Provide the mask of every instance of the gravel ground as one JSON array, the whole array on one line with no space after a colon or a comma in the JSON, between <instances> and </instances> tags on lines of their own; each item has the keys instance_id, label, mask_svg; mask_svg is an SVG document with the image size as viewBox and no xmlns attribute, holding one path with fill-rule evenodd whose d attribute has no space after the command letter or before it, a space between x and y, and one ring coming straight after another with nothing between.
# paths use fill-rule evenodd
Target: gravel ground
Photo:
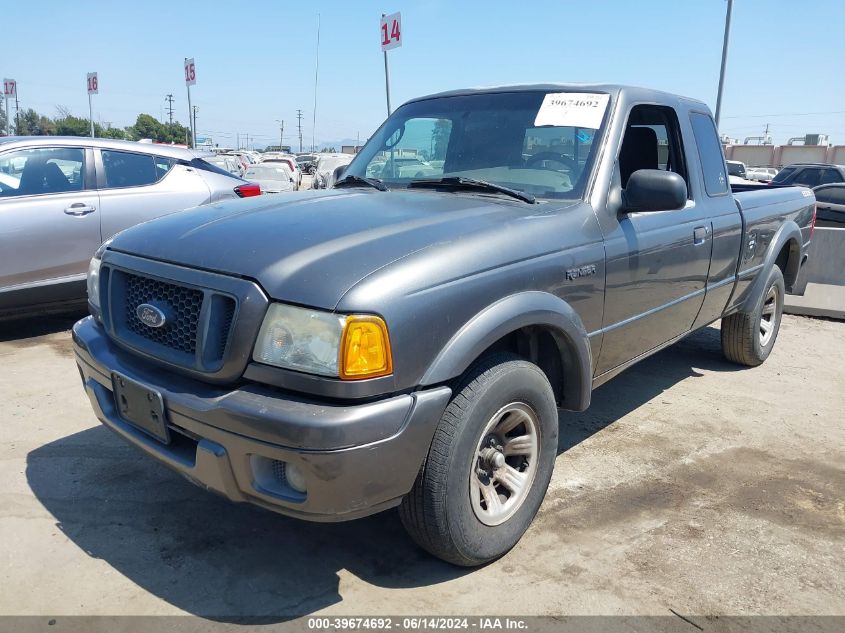
<instances>
[{"instance_id":1,"label":"gravel ground","mask_svg":"<svg viewBox=\"0 0 845 633\"><path fill-rule=\"evenodd\" d=\"M457 569L420 553L404 536L395 511L347 524L309 524L220 500L146 458L97 423L80 384L67 332L74 318L55 317L0 324L0 429L0 614L196 614L227 623L246 615L264 615L269 623L302 614L672 614L845 614L845 370L845 323L785 316L776 348L766 364L753 370L732 366L720 358L718 327L709 327L636 366L596 391L592 408L583 414L561 413L560 455L548 496L533 526L511 554L478 570Z\"/></svg>"}]
</instances>

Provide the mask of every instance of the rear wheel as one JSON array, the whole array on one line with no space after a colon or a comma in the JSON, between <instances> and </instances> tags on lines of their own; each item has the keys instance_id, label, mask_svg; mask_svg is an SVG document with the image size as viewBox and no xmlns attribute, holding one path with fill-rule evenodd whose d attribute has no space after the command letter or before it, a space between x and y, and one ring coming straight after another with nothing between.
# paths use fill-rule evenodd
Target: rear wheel
<instances>
[{"instance_id":1,"label":"rear wheel","mask_svg":"<svg viewBox=\"0 0 845 633\"><path fill-rule=\"evenodd\" d=\"M556 457L558 428L557 411L553 391L544 373L535 365L512 354L500 354L486 359L470 370L441 418L426 459L413 488L400 507L400 516L407 531L420 546L441 559L462 566L478 565L500 557L515 545L533 520L546 492Z\"/></svg>"},{"instance_id":2,"label":"rear wheel","mask_svg":"<svg viewBox=\"0 0 845 633\"><path fill-rule=\"evenodd\" d=\"M764 362L773 349L779 330L782 314L785 289L782 272L779 267L773 266L769 274L763 291L753 312L749 313L735 313L723 319L721 326L721 343L723 354L730 361L748 366L758 366Z\"/></svg>"}]
</instances>

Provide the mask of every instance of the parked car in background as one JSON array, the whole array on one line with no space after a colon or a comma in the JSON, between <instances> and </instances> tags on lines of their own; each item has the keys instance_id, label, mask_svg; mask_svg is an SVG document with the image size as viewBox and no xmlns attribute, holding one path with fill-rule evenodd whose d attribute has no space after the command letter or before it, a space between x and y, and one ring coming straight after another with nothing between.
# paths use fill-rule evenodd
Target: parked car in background
<instances>
[{"instance_id":1,"label":"parked car in background","mask_svg":"<svg viewBox=\"0 0 845 633\"><path fill-rule=\"evenodd\" d=\"M314 174L316 170L316 162L317 156L312 154L305 154L296 156L296 161L299 166L301 171L310 175Z\"/></svg>"},{"instance_id":2,"label":"parked car in background","mask_svg":"<svg viewBox=\"0 0 845 633\"><path fill-rule=\"evenodd\" d=\"M312 186L315 189L327 189L332 187L334 183L334 171L339 167L348 165L354 157L352 154L319 154L315 168L314 180Z\"/></svg>"},{"instance_id":3,"label":"parked car in background","mask_svg":"<svg viewBox=\"0 0 845 633\"><path fill-rule=\"evenodd\" d=\"M771 180L772 184L778 184L801 185L812 188L822 185L840 183L845 182L845 165L824 164L796 163L785 167Z\"/></svg>"},{"instance_id":4,"label":"parked car in background","mask_svg":"<svg viewBox=\"0 0 845 633\"><path fill-rule=\"evenodd\" d=\"M746 169L746 178L751 181L767 183L771 181L777 174L778 170L773 167L755 167Z\"/></svg>"},{"instance_id":5,"label":"parked car in background","mask_svg":"<svg viewBox=\"0 0 845 633\"><path fill-rule=\"evenodd\" d=\"M35 136L0 138L0 317L65 308L75 303L85 305L85 276L91 256L102 242L127 227L172 212L213 202L259 194L260 189L231 174L191 151L170 146L103 139Z\"/></svg>"},{"instance_id":6,"label":"parked car in background","mask_svg":"<svg viewBox=\"0 0 845 633\"><path fill-rule=\"evenodd\" d=\"M262 193L279 193L295 190L295 177L286 163L280 162L279 163L271 162L249 166L244 176L251 182L255 182L260 186Z\"/></svg>"},{"instance_id":7,"label":"parked car in background","mask_svg":"<svg viewBox=\"0 0 845 633\"><path fill-rule=\"evenodd\" d=\"M391 178L400 177L417 178L431 176L442 175L443 171L442 160L439 167L434 166L428 162L418 157L412 156L398 156L391 159L376 162L380 167L380 172L376 173L377 168L373 168L373 177L382 178Z\"/></svg>"},{"instance_id":8,"label":"parked car in background","mask_svg":"<svg viewBox=\"0 0 845 633\"><path fill-rule=\"evenodd\" d=\"M816 226L824 227L845 228L845 183L835 183L822 185L814 188L817 204L817 219Z\"/></svg>"},{"instance_id":9,"label":"parked car in background","mask_svg":"<svg viewBox=\"0 0 845 633\"><path fill-rule=\"evenodd\" d=\"M204 156L204 160L223 169L234 176L242 177L246 170L243 167L237 156L228 155Z\"/></svg>"},{"instance_id":10,"label":"parked car in background","mask_svg":"<svg viewBox=\"0 0 845 633\"><path fill-rule=\"evenodd\" d=\"M242 153L236 153L231 153L223 154L232 158L237 161L241 169L245 172L248 167L253 164L253 160L246 155Z\"/></svg>"},{"instance_id":11,"label":"parked car in background","mask_svg":"<svg viewBox=\"0 0 845 633\"><path fill-rule=\"evenodd\" d=\"M261 164L282 164L286 165L292 174L294 179L295 187L297 190L301 187L302 179L302 173L297 164L295 156L275 154L269 157L265 157L261 162Z\"/></svg>"}]
</instances>

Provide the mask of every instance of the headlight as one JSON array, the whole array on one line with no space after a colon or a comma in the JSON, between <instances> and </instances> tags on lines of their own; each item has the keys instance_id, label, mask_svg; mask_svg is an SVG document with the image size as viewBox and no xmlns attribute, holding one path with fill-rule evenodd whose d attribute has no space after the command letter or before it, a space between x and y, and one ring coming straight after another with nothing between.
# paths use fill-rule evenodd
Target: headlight
<instances>
[{"instance_id":1,"label":"headlight","mask_svg":"<svg viewBox=\"0 0 845 633\"><path fill-rule=\"evenodd\" d=\"M87 288L88 300L97 311L100 312L99 280L99 276L102 258L104 253L111 241L111 239L105 242L98 248L90 262L87 275Z\"/></svg>"},{"instance_id":2,"label":"headlight","mask_svg":"<svg viewBox=\"0 0 845 633\"><path fill-rule=\"evenodd\" d=\"M282 304L272 304L269 309L261 327L253 354L253 359L259 362L299 371L351 380L370 378L392 374L392 361L387 329L383 319L368 315L341 315Z\"/></svg>"}]
</instances>

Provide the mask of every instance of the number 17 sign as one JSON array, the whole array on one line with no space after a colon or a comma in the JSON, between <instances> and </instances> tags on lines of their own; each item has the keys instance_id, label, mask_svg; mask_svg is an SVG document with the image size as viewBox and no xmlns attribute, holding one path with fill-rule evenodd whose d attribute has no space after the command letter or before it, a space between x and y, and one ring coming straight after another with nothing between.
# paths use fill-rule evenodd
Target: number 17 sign
<instances>
[{"instance_id":1,"label":"number 17 sign","mask_svg":"<svg viewBox=\"0 0 845 633\"><path fill-rule=\"evenodd\" d=\"M401 14L399 12L381 17L381 49L385 51L400 47L402 43L401 38Z\"/></svg>"}]
</instances>

